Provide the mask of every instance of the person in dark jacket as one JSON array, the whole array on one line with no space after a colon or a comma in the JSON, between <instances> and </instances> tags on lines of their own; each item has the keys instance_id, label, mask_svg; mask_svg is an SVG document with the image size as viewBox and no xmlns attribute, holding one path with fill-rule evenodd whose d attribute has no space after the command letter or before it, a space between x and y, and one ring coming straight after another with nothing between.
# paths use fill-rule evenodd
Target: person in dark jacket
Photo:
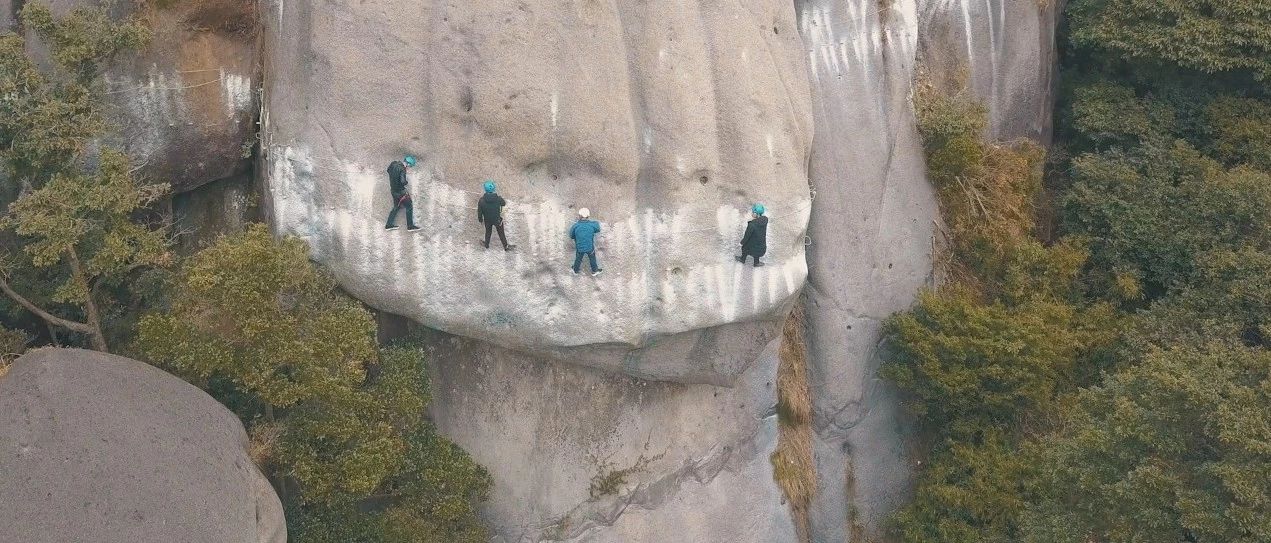
<instances>
[{"instance_id":1,"label":"person in dark jacket","mask_svg":"<svg viewBox=\"0 0 1271 543\"><path fill-rule=\"evenodd\" d=\"M748 256L754 258L754 267L760 267L764 265L759 259L766 253L766 230L769 219L764 215L765 211L764 205L756 203L752 207L753 218L748 223L741 242L742 254L735 259L744 265Z\"/></svg>"},{"instance_id":2,"label":"person in dark jacket","mask_svg":"<svg viewBox=\"0 0 1271 543\"><path fill-rule=\"evenodd\" d=\"M584 256L588 257L593 277L598 275L604 270L598 267L595 251L594 237L601 231L600 223L590 220L590 211L586 208L578 209L579 220L570 228L570 238L575 241L576 249L576 257L572 267L573 273L577 275L580 271L582 260Z\"/></svg>"},{"instance_id":3,"label":"person in dark jacket","mask_svg":"<svg viewBox=\"0 0 1271 543\"><path fill-rule=\"evenodd\" d=\"M483 246L488 250L492 231L496 229L505 252L512 250L515 246L509 245L506 238L501 210L506 204L505 200L496 193L496 184L488 179L484 184L484 195L478 200L477 209L477 221L485 225L485 235Z\"/></svg>"},{"instance_id":4,"label":"person in dark jacket","mask_svg":"<svg viewBox=\"0 0 1271 543\"><path fill-rule=\"evenodd\" d=\"M414 222L413 205L410 195L407 190L407 171L418 163L414 156L408 155L401 161L392 161L387 170L389 175L390 189L393 200L393 208L388 217L385 228L387 230L397 230L396 219L399 209L406 209L407 230L412 232L420 229Z\"/></svg>"}]
</instances>

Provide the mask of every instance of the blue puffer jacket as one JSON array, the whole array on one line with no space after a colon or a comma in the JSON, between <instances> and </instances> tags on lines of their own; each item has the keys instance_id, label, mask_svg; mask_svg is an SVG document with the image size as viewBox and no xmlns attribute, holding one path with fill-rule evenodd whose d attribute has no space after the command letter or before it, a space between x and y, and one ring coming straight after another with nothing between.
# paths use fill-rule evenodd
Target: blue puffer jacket
<instances>
[{"instance_id":1,"label":"blue puffer jacket","mask_svg":"<svg viewBox=\"0 0 1271 543\"><path fill-rule=\"evenodd\" d=\"M587 219L581 219L574 224L570 231L570 237L575 240L576 248L577 252L584 253L588 253L595 250L594 239L595 235L601 231L601 227L599 223L595 221Z\"/></svg>"}]
</instances>

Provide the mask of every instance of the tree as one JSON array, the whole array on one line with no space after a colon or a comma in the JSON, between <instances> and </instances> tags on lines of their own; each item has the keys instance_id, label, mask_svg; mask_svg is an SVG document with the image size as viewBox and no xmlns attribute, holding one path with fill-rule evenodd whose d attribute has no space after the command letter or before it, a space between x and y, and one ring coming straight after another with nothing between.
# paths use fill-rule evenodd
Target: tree
<instances>
[{"instance_id":1,"label":"tree","mask_svg":"<svg viewBox=\"0 0 1271 543\"><path fill-rule=\"evenodd\" d=\"M1187 1L1103 0L1074 0L1067 8L1073 43L1079 47L1092 49L1137 62L1174 64L1207 73L1241 70L1248 70L1261 80L1271 74L1271 5L1264 0L1191 0Z\"/></svg>"},{"instance_id":2,"label":"tree","mask_svg":"<svg viewBox=\"0 0 1271 543\"><path fill-rule=\"evenodd\" d=\"M1096 542L1151 543L1167 541L1250 543L1271 541L1271 431L1266 416L1271 410L1271 351L1218 342L1197 346L1183 346L1147 353L1140 364L1130 366L1108 379L1103 385L1082 392L1062 431L1039 442L1044 458L1039 498L1026 517L1026 541L1034 543L1075 543Z\"/></svg>"},{"instance_id":3,"label":"tree","mask_svg":"<svg viewBox=\"0 0 1271 543\"><path fill-rule=\"evenodd\" d=\"M1117 276L1138 278L1149 302L1191 282L1199 256L1212 249L1237 249L1244 246L1265 247L1271 240L1271 175L1248 168L1227 169L1182 142L1163 148L1144 147L1132 151L1082 155L1072 163L1073 184L1062 201L1064 231L1086 237L1090 241L1093 281L1103 289L1110 289Z\"/></svg>"},{"instance_id":4,"label":"tree","mask_svg":"<svg viewBox=\"0 0 1271 543\"><path fill-rule=\"evenodd\" d=\"M2 177L15 180L21 195L8 206L8 213L0 221L6 249L0 252L0 292L47 324L87 335L94 350L108 350L100 302L103 288L141 268L167 265L171 260L165 228L152 226L140 218L144 209L166 193L167 185L137 183L126 155L106 147L90 155L87 144L105 130L96 87L101 67L122 50L143 45L149 33L137 20L114 24L103 9L77 9L64 18L55 18L44 4L30 3L22 10L22 21L47 43L57 66L51 77L43 74L25 52L24 39L12 34L0 35L0 159L5 167ZM12 281L23 262L57 279L41 284L54 290L39 297L18 292L25 287ZM57 306L66 306L83 315L83 320L58 316ZM25 260L9 248L24 245Z\"/></svg>"},{"instance_id":5,"label":"tree","mask_svg":"<svg viewBox=\"0 0 1271 543\"><path fill-rule=\"evenodd\" d=\"M421 350L405 347L377 349L373 318L361 305L337 292L333 281L309 262L307 246L295 237L277 241L258 223L242 234L224 238L189 259L177 277L172 311L143 317L137 346L148 357L213 393L246 420L259 459L267 466L288 507L298 541L327 541L327 534L354 533L339 541L382 541L384 533L408 532L418 534L402 541L476 541L486 536L475 516L475 504L486 496L490 477L462 451L436 434L423 418L428 388ZM403 526L426 527L436 538Z\"/></svg>"}]
</instances>

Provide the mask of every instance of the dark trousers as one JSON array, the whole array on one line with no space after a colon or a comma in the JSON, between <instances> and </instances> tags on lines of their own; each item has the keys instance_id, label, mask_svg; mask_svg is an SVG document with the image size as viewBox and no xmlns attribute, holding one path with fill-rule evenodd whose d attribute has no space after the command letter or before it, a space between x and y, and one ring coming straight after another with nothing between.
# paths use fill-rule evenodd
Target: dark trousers
<instances>
[{"instance_id":1,"label":"dark trousers","mask_svg":"<svg viewBox=\"0 0 1271 543\"><path fill-rule=\"evenodd\" d=\"M406 216L408 228L415 228L413 212L413 204L409 194L408 195L398 198L392 210L389 215L386 223L386 227L393 227L396 223L396 218L399 210L403 208L406 210Z\"/></svg>"},{"instance_id":2,"label":"dark trousers","mask_svg":"<svg viewBox=\"0 0 1271 543\"><path fill-rule=\"evenodd\" d=\"M599 270L594 250L589 252L576 252L576 258L572 268L575 273L580 272L582 260L585 254L588 257L591 271L594 273Z\"/></svg>"},{"instance_id":3,"label":"dark trousers","mask_svg":"<svg viewBox=\"0 0 1271 543\"><path fill-rule=\"evenodd\" d=\"M485 221L485 238L484 245L488 248L493 230L497 230L499 238L504 248L508 247L508 243L505 234L503 221L501 218L497 223L493 223L490 221Z\"/></svg>"}]
</instances>

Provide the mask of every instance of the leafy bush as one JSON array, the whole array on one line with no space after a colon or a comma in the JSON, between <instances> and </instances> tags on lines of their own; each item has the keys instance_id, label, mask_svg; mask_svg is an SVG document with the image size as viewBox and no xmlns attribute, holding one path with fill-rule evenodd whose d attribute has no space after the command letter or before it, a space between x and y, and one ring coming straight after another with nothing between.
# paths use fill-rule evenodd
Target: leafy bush
<instances>
[{"instance_id":1,"label":"leafy bush","mask_svg":"<svg viewBox=\"0 0 1271 543\"><path fill-rule=\"evenodd\" d=\"M1103 0L1074 0L1067 6L1072 41L1079 47L1102 51L1116 57L1139 62L1173 64L1207 73L1240 70L1249 70L1262 80L1271 74L1271 5L1264 0L1197 0L1185 1Z\"/></svg>"},{"instance_id":2,"label":"leafy bush","mask_svg":"<svg viewBox=\"0 0 1271 543\"><path fill-rule=\"evenodd\" d=\"M982 136L987 120L983 107L960 96L949 98L927 84L919 84L914 99L919 131L923 139L928 176L937 189L942 213L952 243L954 271L964 273L963 279L978 275L1001 273L1004 263L996 257L1008 248L1031 238L1035 225L1035 204L1041 188L1040 178L1043 153L1039 147L1031 143L991 144L983 141Z\"/></svg>"},{"instance_id":3,"label":"leafy bush","mask_svg":"<svg viewBox=\"0 0 1271 543\"><path fill-rule=\"evenodd\" d=\"M1150 301L1188 283L1194 273L1198 256L1215 249L1237 249L1245 245L1264 246L1271 240L1271 216L1266 211L1271 203L1271 178L1267 173L1241 168L1227 170L1187 145L1180 143L1164 149L1142 148L1133 153L1089 154L1074 160L1072 168L1073 185L1063 199L1064 229L1069 233L1085 236L1090 242L1092 271L1097 285L1109 289L1115 272L1142 277L1144 291Z\"/></svg>"},{"instance_id":4,"label":"leafy bush","mask_svg":"<svg viewBox=\"0 0 1271 543\"><path fill-rule=\"evenodd\" d=\"M1111 377L1102 385L1082 392L1062 431L1042 440L1038 448L1045 457L1039 499L1025 519L1028 543L1051 543L1093 541L1143 542L1178 541L1249 543L1271 541L1271 435L1265 414L1271 410L1271 390L1267 386L1271 350L1214 343L1147 352L1142 362Z\"/></svg>"},{"instance_id":5,"label":"leafy bush","mask_svg":"<svg viewBox=\"0 0 1271 543\"><path fill-rule=\"evenodd\" d=\"M1210 103L1205 110L1212 137L1211 150L1214 156L1229 166L1244 164L1266 171L1271 171L1271 103L1261 100L1231 96L1222 96Z\"/></svg>"},{"instance_id":6,"label":"leafy bush","mask_svg":"<svg viewBox=\"0 0 1271 543\"><path fill-rule=\"evenodd\" d=\"M346 540L385 541L383 534L431 526L432 539L387 539L407 541L476 541L485 535L475 515L475 503L484 498L490 484L489 476L462 451L436 434L423 418L428 388L422 351L408 347L376 348L372 316L356 302L338 293L333 282L309 263L307 246L295 237L276 241L263 225L253 225L245 233L225 238L189 259L177 278L172 311L143 318L137 346L149 358L211 391L239 413L256 439L255 456L266 464L291 510L299 541L323 541L332 523L364 535ZM332 521L331 515L354 515Z\"/></svg>"}]
</instances>

